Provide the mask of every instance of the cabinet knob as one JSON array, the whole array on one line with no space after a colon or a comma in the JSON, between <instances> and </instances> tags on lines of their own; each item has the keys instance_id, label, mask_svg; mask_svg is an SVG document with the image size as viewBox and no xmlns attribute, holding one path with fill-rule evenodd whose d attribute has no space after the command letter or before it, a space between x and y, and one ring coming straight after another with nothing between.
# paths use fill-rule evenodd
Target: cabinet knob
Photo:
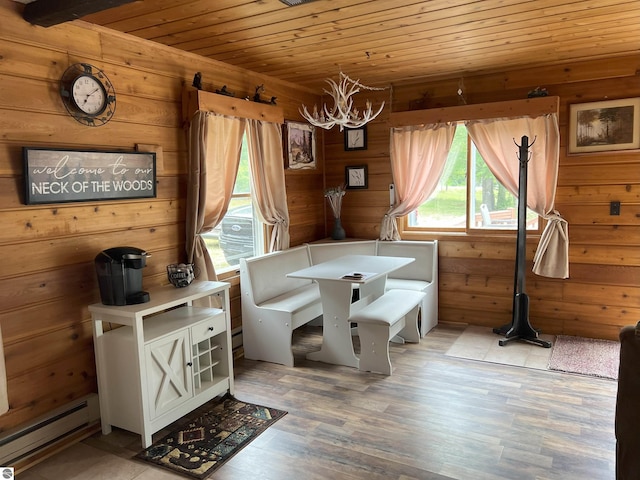
<instances>
[{"instance_id":1,"label":"cabinet knob","mask_svg":"<svg viewBox=\"0 0 640 480\"><path fill-rule=\"evenodd\" d=\"M188 362L187 365L188 366L190 367L194 364L192 362Z\"/></svg>"},{"instance_id":2,"label":"cabinet knob","mask_svg":"<svg viewBox=\"0 0 640 480\"><path fill-rule=\"evenodd\" d=\"M208 329L209 331L213 331L214 329L214 327L209 327Z\"/></svg>"}]
</instances>

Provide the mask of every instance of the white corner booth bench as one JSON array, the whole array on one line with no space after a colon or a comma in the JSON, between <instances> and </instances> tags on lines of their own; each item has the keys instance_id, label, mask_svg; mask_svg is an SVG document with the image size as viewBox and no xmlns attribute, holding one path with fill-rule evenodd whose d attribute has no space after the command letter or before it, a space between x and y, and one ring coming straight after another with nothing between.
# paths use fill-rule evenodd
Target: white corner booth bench
<instances>
[{"instance_id":1,"label":"white corner booth bench","mask_svg":"<svg viewBox=\"0 0 640 480\"><path fill-rule=\"evenodd\" d=\"M293 366L294 362L291 347L293 330L314 320L323 315L319 287L313 280L287 277L289 273L347 255L372 255L416 258L414 262L392 272L387 278L385 290L410 290L424 293L420 297L419 338L427 334L437 323L438 301L438 241L400 241L386 242L375 240L363 240L308 244L248 259L240 259L240 278L244 352L246 358ZM362 313L378 317L373 309L377 307L373 305ZM371 302L365 299L354 314ZM364 325L368 320L363 317L359 319ZM397 328L390 324L389 329Z\"/></svg>"}]
</instances>

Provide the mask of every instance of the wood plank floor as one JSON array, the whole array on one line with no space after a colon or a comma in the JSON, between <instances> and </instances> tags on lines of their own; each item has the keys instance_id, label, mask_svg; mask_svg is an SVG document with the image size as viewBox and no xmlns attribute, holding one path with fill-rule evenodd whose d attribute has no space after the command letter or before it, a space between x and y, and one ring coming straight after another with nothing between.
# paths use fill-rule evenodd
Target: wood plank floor
<instances>
[{"instance_id":1,"label":"wood plank floor","mask_svg":"<svg viewBox=\"0 0 640 480\"><path fill-rule=\"evenodd\" d=\"M419 344L393 345L391 359L396 371L389 377L305 360L305 354L320 347L320 329L308 327L295 333L296 368L239 359L236 365L236 398L287 410L288 414L212 475L217 480L243 479L276 480L354 479L443 480L613 480L615 476L615 441L613 428L617 385L614 381L450 357L443 355L465 327L460 325L440 325ZM140 437L118 430L108 436L96 435L24 473L20 479L33 480L60 478L158 479L183 478L130 459L140 448ZM104 467L97 469L96 462L86 462L93 455L98 455ZM82 457L75 463L69 460L75 448Z\"/></svg>"}]
</instances>

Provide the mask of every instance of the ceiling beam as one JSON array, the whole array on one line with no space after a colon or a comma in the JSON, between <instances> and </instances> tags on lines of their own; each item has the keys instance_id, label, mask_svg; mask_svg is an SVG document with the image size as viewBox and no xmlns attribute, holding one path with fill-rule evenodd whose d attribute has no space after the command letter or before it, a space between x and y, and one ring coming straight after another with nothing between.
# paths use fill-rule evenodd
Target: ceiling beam
<instances>
[{"instance_id":1,"label":"ceiling beam","mask_svg":"<svg viewBox=\"0 0 640 480\"><path fill-rule=\"evenodd\" d=\"M137 0L36 0L26 5L23 14L23 19L32 24L47 27L55 25L80 18L90 14L116 7L124 4L131 3Z\"/></svg>"}]
</instances>

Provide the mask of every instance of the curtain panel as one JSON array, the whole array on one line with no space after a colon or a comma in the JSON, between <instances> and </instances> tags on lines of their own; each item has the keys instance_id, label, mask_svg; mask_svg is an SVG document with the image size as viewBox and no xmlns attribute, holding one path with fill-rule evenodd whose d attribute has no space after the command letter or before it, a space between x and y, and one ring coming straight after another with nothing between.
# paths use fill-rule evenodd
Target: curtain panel
<instances>
[{"instance_id":1,"label":"curtain panel","mask_svg":"<svg viewBox=\"0 0 640 480\"><path fill-rule=\"evenodd\" d=\"M568 224L554 208L559 162L559 131L557 113L534 117L502 118L470 121L465 122L470 136L489 168L501 184L517 197L519 176L518 144L524 135L528 137L530 146L527 167L527 207L548 221L535 254L533 272L539 275L554 278L569 278L568 251Z\"/></svg>"},{"instance_id":2,"label":"curtain panel","mask_svg":"<svg viewBox=\"0 0 640 480\"><path fill-rule=\"evenodd\" d=\"M392 128L390 144L392 174L396 195L396 204L389 209L382 221L379 240L400 240L397 224L397 217L406 215L414 210L428 198L437 186L443 171L456 129L456 123L435 124Z\"/></svg>"},{"instance_id":3,"label":"curtain panel","mask_svg":"<svg viewBox=\"0 0 640 480\"><path fill-rule=\"evenodd\" d=\"M269 248L270 252L289 248L290 241L289 230L289 221L284 170L282 138L282 128L280 124L251 119L248 119L246 128L252 176L253 198L261 221L272 226Z\"/></svg>"},{"instance_id":4,"label":"curtain panel","mask_svg":"<svg viewBox=\"0 0 640 480\"><path fill-rule=\"evenodd\" d=\"M187 195L186 244L188 263L193 263L202 280L217 280L217 275L204 241L200 235L211 231L222 219L227 212L237 175L246 120L198 110L191 120L189 131L189 165Z\"/></svg>"}]
</instances>

